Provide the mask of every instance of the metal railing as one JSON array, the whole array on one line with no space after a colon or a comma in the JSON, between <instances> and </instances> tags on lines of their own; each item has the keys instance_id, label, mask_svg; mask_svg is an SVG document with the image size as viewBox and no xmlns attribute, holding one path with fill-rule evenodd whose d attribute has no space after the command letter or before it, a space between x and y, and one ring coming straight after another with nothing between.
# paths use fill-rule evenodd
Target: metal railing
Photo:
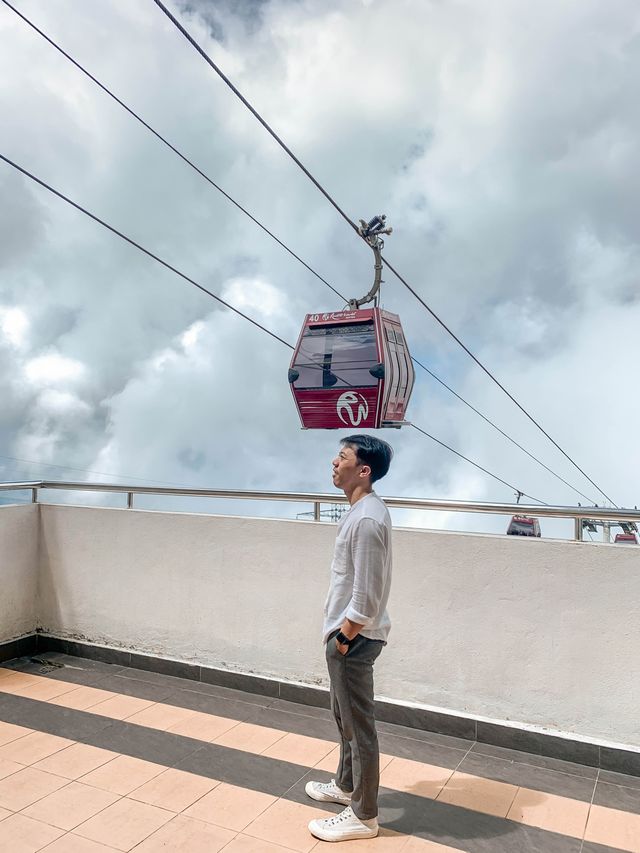
<instances>
[{"instance_id":1,"label":"metal railing","mask_svg":"<svg viewBox=\"0 0 640 853\"><path fill-rule=\"evenodd\" d=\"M313 503L314 521L321 521L321 504L347 503L347 499L338 493L278 492L257 490L201 489L177 487L139 486L82 482L52 481L30 481L22 482L0 483L0 491L31 491L31 502L38 503L41 490L87 491L126 494L126 508L132 509L134 505L134 495L158 495L266 501L279 501L297 503ZM505 503L474 502L400 497L383 497L385 504L390 508L456 512L487 513L491 514L562 518L574 520L574 539L582 541L584 521L591 519L612 522L634 522L640 525L640 510L614 509L594 507L546 506Z\"/></svg>"}]
</instances>

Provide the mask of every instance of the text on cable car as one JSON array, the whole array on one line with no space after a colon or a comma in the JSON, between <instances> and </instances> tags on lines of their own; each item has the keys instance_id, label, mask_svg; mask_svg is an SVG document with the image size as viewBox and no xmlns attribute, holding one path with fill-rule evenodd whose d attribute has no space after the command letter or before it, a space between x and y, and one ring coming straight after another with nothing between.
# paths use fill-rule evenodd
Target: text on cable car
<instances>
[{"instance_id":1,"label":"text on cable car","mask_svg":"<svg viewBox=\"0 0 640 853\"><path fill-rule=\"evenodd\" d=\"M316 322L334 320L343 320L355 318L357 311L346 311L344 312L336 312L308 315L308 322Z\"/></svg>"}]
</instances>

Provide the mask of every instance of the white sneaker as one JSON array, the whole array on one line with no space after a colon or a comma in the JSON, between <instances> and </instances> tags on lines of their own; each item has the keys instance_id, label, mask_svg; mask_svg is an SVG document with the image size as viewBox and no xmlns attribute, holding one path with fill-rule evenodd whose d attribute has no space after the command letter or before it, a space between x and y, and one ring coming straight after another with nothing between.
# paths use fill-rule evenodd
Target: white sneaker
<instances>
[{"instance_id":1,"label":"white sneaker","mask_svg":"<svg viewBox=\"0 0 640 853\"><path fill-rule=\"evenodd\" d=\"M325 783L310 781L306 784L305 789L308 796L317 801L336 803L344 805L349 805L351 801L351 795L341 790L333 778L329 783Z\"/></svg>"},{"instance_id":2,"label":"white sneaker","mask_svg":"<svg viewBox=\"0 0 640 853\"><path fill-rule=\"evenodd\" d=\"M313 836L325 841L335 842L377 837L379 830L377 818L366 820L359 820L350 806L338 814L326 819L316 819L311 821L308 826L309 830Z\"/></svg>"}]
</instances>

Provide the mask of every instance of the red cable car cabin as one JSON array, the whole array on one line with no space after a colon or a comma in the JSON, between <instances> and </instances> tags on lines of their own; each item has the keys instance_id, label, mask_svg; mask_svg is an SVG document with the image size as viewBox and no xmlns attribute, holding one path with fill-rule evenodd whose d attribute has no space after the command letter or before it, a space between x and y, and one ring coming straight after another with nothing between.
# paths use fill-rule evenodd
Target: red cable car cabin
<instances>
[{"instance_id":1,"label":"red cable car cabin","mask_svg":"<svg viewBox=\"0 0 640 853\"><path fill-rule=\"evenodd\" d=\"M636 535L633 533L619 533L615 535L615 539L614 541L616 544L621 543L629 544L633 544L637 545L638 541Z\"/></svg>"},{"instance_id":2,"label":"red cable car cabin","mask_svg":"<svg viewBox=\"0 0 640 853\"><path fill-rule=\"evenodd\" d=\"M339 312L307 315L289 369L289 381L303 428L319 429L399 427L406 423L405 414L414 383L414 369L398 316L378 308L368 309L352 309Z\"/></svg>"},{"instance_id":3,"label":"red cable car cabin","mask_svg":"<svg viewBox=\"0 0 640 853\"><path fill-rule=\"evenodd\" d=\"M516 516L512 517L507 531L507 535L515 535L540 537L541 533L538 519L525 516Z\"/></svg>"}]
</instances>

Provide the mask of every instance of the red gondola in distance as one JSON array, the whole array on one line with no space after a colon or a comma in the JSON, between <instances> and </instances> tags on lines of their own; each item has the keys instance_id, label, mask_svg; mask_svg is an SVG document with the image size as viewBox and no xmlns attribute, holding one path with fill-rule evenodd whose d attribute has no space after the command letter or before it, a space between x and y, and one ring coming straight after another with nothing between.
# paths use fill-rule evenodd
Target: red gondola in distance
<instances>
[{"instance_id":1,"label":"red gondola in distance","mask_svg":"<svg viewBox=\"0 0 640 853\"><path fill-rule=\"evenodd\" d=\"M507 535L514 535L540 537L541 533L539 519L526 516L516 515L512 517L507 530Z\"/></svg>"},{"instance_id":2,"label":"red gondola in distance","mask_svg":"<svg viewBox=\"0 0 640 853\"><path fill-rule=\"evenodd\" d=\"M627 544L636 545L638 544L638 540L634 532L625 532L623 533L619 533L615 535L614 544Z\"/></svg>"},{"instance_id":3,"label":"red gondola in distance","mask_svg":"<svg viewBox=\"0 0 640 853\"><path fill-rule=\"evenodd\" d=\"M405 416L414 381L414 369L399 317L378 307L364 309L360 306L377 298L381 280L381 252L383 244L379 234L392 232L385 225L385 216L379 216L367 223L361 220L360 233L372 248L376 259L374 284L368 294L360 299L349 300L349 307L342 311L307 314L289 368L288 378L303 429L335 429L400 427L406 424Z\"/></svg>"}]
</instances>

